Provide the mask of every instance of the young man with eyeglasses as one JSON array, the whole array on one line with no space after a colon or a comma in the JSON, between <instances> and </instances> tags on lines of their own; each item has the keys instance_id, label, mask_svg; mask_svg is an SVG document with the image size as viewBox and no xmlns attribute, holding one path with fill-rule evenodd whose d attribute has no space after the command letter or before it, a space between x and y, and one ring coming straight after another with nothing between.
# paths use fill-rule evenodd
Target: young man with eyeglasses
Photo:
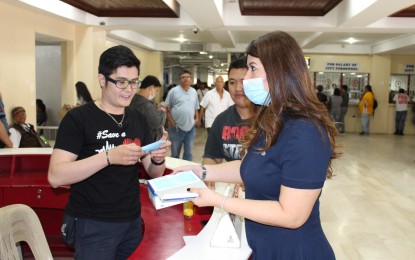
<instances>
[{"instance_id":1,"label":"young man with eyeglasses","mask_svg":"<svg viewBox=\"0 0 415 260\"><path fill-rule=\"evenodd\" d=\"M185 70L180 73L180 85L175 87L169 91L165 101L168 108L167 113L168 127L171 143L171 156L175 158L179 158L182 145L184 147L183 158L185 160L192 161L192 147L194 142L196 131L195 127L199 124L199 116L198 112L199 108L198 96L196 90L191 87L191 72Z\"/></svg>"},{"instance_id":2,"label":"young man with eyeglasses","mask_svg":"<svg viewBox=\"0 0 415 260\"><path fill-rule=\"evenodd\" d=\"M139 161L151 177L160 177L165 169L165 158L170 141L149 154L144 152L141 147L152 142L151 130L144 116L138 112L128 108L139 84L140 62L131 50L124 46L115 46L104 51L99 59L98 78L101 89L101 99L70 110L63 119L58 130L55 146L50 161L48 179L53 187L71 185L69 201L66 206L62 233L67 242L75 244L76 259L127 259L140 243L142 239L140 192L138 180ZM167 140L167 132L161 139ZM69 228L72 222L75 229ZM68 235L74 232L73 238Z\"/></svg>"}]
</instances>

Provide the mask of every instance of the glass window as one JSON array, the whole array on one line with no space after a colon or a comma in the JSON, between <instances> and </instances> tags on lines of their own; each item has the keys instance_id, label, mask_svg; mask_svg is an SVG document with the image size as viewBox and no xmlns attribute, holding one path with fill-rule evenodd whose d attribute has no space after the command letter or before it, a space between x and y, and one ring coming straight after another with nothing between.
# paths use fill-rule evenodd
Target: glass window
<instances>
[{"instance_id":1,"label":"glass window","mask_svg":"<svg viewBox=\"0 0 415 260\"><path fill-rule=\"evenodd\" d=\"M348 85L350 99L353 100L357 102L359 101L364 91L366 85L369 84L369 74L365 73L343 73L342 76L342 84Z\"/></svg>"},{"instance_id":2,"label":"glass window","mask_svg":"<svg viewBox=\"0 0 415 260\"><path fill-rule=\"evenodd\" d=\"M390 78L389 91L389 103L395 103L393 100L394 95L398 92L400 88L404 89L409 96L412 101L415 95L415 88L414 84L415 76L414 74L409 74L405 75L401 74L392 74Z\"/></svg>"},{"instance_id":3,"label":"glass window","mask_svg":"<svg viewBox=\"0 0 415 260\"><path fill-rule=\"evenodd\" d=\"M369 84L369 74L365 73L358 73L350 72L352 73L329 72L311 72L310 75L312 80L314 79L315 86L322 85L324 89L324 93L328 96L333 95L334 89L343 85L347 85L349 91L350 103L355 102L355 103L359 101L364 90L365 85Z\"/></svg>"},{"instance_id":4,"label":"glass window","mask_svg":"<svg viewBox=\"0 0 415 260\"><path fill-rule=\"evenodd\" d=\"M317 74L316 72L316 85L322 85L323 87L323 91L328 97L334 94L334 89L340 86L340 83L341 73L322 72L318 72Z\"/></svg>"}]
</instances>

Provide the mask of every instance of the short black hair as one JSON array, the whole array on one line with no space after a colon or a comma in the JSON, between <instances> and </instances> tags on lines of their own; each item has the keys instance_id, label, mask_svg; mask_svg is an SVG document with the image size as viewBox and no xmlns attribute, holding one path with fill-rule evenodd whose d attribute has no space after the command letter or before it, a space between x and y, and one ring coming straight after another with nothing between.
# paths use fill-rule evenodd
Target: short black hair
<instances>
[{"instance_id":1,"label":"short black hair","mask_svg":"<svg viewBox=\"0 0 415 260\"><path fill-rule=\"evenodd\" d=\"M247 59L246 55L243 55L233 60L230 64L228 70L228 76L232 69L239 69L243 68L244 69L248 69L247 63Z\"/></svg>"},{"instance_id":2,"label":"short black hair","mask_svg":"<svg viewBox=\"0 0 415 260\"><path fill-rule=\"evenodd\" d=\"M184 75L182 74L187 74L191 75L191 72L188 70L182 70L179 75L180 76Z\"/></svg>"},{"instance_id":3,"label":"short black hair","mask_svg":"<svg viewBox=\"0 0 415 260\"><path fill-rule=\"evenodd\" d=\"M161 85L160 81L156 77L152 75L149 75L145 77L141 83L140 88L140 89L144 89L149 87L150 86L154 85L156 87L161 87Z\"/></svg>"},{"instance_id":4,"label":"short black hair","mask_svg":"<svg viewBox=\"0 0 415 260\"><path fill-rule=\"evenodd\" d=\"M43 101L42 99L36 99L36 103L37 107L38 107L40 108L42 112L46 111L46 106Z\"/></svg>"},{"instance_id":5,"label":"short black hair","mask_svg":"<svg viewBox=\"0 0 415 260\"><path fill-rule=\"evenodd\" d=\"M115 72L119 67L125 66L129 68L136 67L140 72L140 66L141 62L135 55L131 49L127 47L122 45L118 45L110 48L103 52L100 57L99 62L98 73L105 75L103 76L108 76Z\"/></svg>"},{"instance_id":6,"label":"short black hair","mask_svg":"<svg viewBox=\"0 0 415 260\"><path fill-rule=\"evenodd\" d=\"M334 94L336 96L340 96L341 93L339 88L335 88L334 91L333 95Z\"/></svg>"}]
</instances>

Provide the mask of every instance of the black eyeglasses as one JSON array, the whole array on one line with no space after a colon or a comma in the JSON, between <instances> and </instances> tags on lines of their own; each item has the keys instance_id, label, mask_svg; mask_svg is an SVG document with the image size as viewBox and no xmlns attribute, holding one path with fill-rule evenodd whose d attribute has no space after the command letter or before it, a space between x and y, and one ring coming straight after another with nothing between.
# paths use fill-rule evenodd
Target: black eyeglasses
<instances>
[{"instance_id":1,"label":"black eyeglasses","mask_svg":"<svg viewBox=\"0 0 415 260\"><path fill-rule=\"evenodd\" d=\"M113 79L108 76L105 76L106 80L107 80L115 84L116 87L120 89L125 89L130 85L132 89L134 89L138 88L138 87L141 82L141 80L137 79L136 80L118 79L117 80Z\"/></svg>"}]
</instances>

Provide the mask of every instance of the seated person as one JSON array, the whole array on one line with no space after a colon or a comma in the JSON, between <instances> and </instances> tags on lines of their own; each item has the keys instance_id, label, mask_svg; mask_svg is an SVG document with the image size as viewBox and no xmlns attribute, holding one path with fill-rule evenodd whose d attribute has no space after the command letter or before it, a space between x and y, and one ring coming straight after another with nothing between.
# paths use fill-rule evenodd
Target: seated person
<instances>
[{"instance_id":1,"label":"seated person","mask_svg":"<svg viewBox=\"0 0 415 260\"><path fill-rule=\"evenodd\" d=\"M32 147L40 147L49 146L46 141L42 140L35 130L33 125L26 122L26 113L24 107L19 106L12 109L12 113L13 123L10 128L9 133L10 131L10 138L13 143L13 148Z\"/></svg>"}]
</instances>

